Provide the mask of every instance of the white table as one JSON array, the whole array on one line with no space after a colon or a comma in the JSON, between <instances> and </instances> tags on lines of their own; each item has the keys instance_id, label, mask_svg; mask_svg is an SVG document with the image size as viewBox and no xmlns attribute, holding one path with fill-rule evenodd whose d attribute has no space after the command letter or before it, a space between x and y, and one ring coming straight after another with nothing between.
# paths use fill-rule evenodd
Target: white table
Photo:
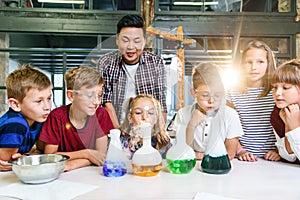
<instances>
[{"instance_id":1,"label":"white table","mask_svg":"<svg viewBox=\"0 0 300 200\"><path fill-rule=\"evenodd\" d=\"M235 159L232 162L232 169L228 174L222 175L214 175L201 172L198 168L199 162L191 173L186 175L181 175L171 174L166 171L161 171L157 176L151 177L140 177L128 174L122 177L113 178L105 177L101 174L101 169L98 167L86 167L61 174L58 180L63 180L75 182L79 182L98 186L96 190L77 197L76 200L117 199L131 200L134 199L193 199L197 192L204 193L209 193L229 198L259 200L274 199L287 200L300 199L300 165L289 164L287 163L266 161L261 159L257 162L242 162ZM5 172L5 178L0 178L0 187L12 182L17 182L18 180L12 172Z\"/></svg>"}]
</instances>

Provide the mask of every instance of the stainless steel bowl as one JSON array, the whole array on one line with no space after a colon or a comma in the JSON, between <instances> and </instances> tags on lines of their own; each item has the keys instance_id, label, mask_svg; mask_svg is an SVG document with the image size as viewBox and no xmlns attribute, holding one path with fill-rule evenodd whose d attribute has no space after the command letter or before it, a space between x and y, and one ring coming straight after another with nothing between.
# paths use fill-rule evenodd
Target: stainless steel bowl
<instances>
[{"instance_id":1,"label":"stainless steel bowl","mask_svg":"<svg viewBox=\"0 0 300 200\"><path fill-rule=\"evenodd\" d=\"M49 182L54 180L58 178L65 168L66 162L69 158L69 157L65 155L51 154L40 154L38 155L24 155L16 160L10 162L12 165L12 169L15 174L22 182L30 184L39 184Z\"/></svg>"}]
</instances>

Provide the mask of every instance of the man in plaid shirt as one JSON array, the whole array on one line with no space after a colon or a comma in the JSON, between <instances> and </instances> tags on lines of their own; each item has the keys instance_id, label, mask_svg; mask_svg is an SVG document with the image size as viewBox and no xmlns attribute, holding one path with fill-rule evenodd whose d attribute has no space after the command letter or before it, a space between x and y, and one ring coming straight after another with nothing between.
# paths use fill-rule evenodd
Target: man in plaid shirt
<instances>
[{"instance_id":1,"label":"man in plaid shirt","mask_svg":"<svg viewBox=\"0 0 300 200\"><path fill-rule=\"evenodd\" d=\"M118 22L117 31L116 43L118 47L118 51L111 52L104 55L98 60L98 68L104 79L103 98L103 103L110 116L115 128L118 128L125 117L125 112L129 97L134 97L139 94L150 94L161 102L162 110L166 116L167 111L166 102L166 94L167 90L166 75L166 71L163 60L160 56L144 51L145 42L146 42L145 36L144 19L138 15L131 14L125 16Z\"/></svg>"}]
</instances>

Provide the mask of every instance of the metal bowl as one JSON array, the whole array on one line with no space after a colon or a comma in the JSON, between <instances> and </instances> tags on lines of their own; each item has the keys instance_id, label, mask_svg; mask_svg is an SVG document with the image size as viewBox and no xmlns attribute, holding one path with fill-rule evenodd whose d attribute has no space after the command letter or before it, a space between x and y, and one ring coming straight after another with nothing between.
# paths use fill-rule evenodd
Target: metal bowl
<instances>
[{"instance_id":1,"label":"metal bowl","mask_svg":"<svg viewBox=\"0 0 300 200\"><path fill-rule=\"evenodd\" d=\"M12 169L15 174L22 182L30 184L39 184L49 182L54 180L58 178L61 173L63 172L67 161L69 157L65 155L51 154L40 154L38 155L25 155L15 160L10 162L12 165Z\"/></svg>"}]
</instances>

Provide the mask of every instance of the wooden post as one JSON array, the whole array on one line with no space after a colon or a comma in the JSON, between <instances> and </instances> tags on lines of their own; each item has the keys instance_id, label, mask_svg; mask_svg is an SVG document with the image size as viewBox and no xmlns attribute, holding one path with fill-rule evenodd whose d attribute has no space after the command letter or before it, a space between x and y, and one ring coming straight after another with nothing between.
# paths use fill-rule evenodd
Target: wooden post
<instances>
[{"instance_id":1,"label":"wooden post","mask_svg":"<svg viewBox=\"0 0 300 200\"><path fill-rule=\"evenodd\" d=\"M162 38L175 41L178 41L180 45L179 46L176 53L179 60L178 71L179 75L178 88L177 94L178 92L177 101L178 102L177 106L178 110L184 106L184 79L185 71L184 52L184 44L191 44L197 42L193 39L183 38L183 28L182 26L178 26L177 31L177 35L171 34L167 32L157 29L153 27L148 27L146 31L150 34L156 35Z\"/></svg>"},{"instance_id":2,"label":"wooden post","mask_svg":"<svg viewBox=\"0 0 300 200\"><path fill-rule=\"evenodd\" d=\"M177 100L178 102L177 108L178 110L183 107L184 107L184 84L185 66L184 57L183 38L183 30L182 26L178 26L177 32L177 36L179 40L179 44L180 43L177 49L177 56L179 61L178 68L179 79L177 84L178 92L177 90L178 94Z\"/></svg>"},{"instance_id":3,"label":"wooden post","mask_svg":"<svg viewBox=\"0 0 300 200\"><path fill-rule=\"evenodd\" d=\"M142 17L144 18L145 22L145 28L150 27L153 25L154 17L154 8L155 10L154 4L155 0L143 0L141 5ZM146 36L146 44L144 49L147 51L152 52L154 52L153 46L154 36L150 34Z\"/></svg>"}]
</instances>

